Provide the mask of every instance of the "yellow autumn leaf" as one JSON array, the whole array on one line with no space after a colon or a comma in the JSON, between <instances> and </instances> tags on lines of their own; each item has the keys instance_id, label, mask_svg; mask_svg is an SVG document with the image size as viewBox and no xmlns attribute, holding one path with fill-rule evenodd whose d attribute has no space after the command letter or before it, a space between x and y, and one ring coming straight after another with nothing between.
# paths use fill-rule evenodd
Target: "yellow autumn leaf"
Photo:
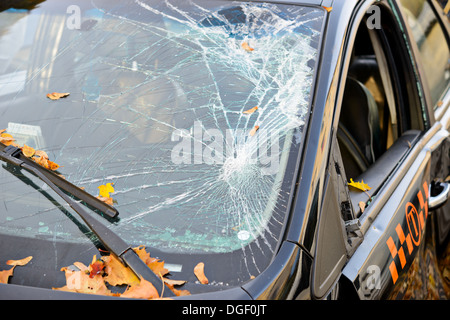
<instances>
[{"instance_id":1,"label":"yellow autumn leaf","mask_svg":"<svg viewBox=\"0 0 450 320\"><path fill-rule=\"evenodd\" d=\"M348 185L353 187L361 191L365 192L371 190L371 187L369 185L365 184L363 180L360 181L362 182L354 182L353 179L350 179L350 183L348 183Z\"/></svg>"},{"instance_id":2,"label":"yellow autumn leaf","mask_svg":"<svg viewBox=\"0 0 450 320\"><path fill-rule=\"evenodd\" d=\"M7 146L12 144L15 139L10 134L6 133L1 133L0 136L0 142Z\"/></svg>"},{"instance_id":3,"label":"yellow autumn leaf","mask_svg":"<svg viewBox=\"0 0 450 320\"><path fill-rule=\"evenodd\" d=\"M35 149L29 146L24 144L24 146L22 148L22 152L26 157L31 158L35 153Z\"/></svg>"},{"instance_id":4,"label":"yellow autumn leaf","mask_svg":"<svg viewBox=\"0 0 450 320\"><path fill-rule=\"evenodd\" d=\"M107 183L106 185L102 185L98 187L99 191L99 196L104 198L108 198L110 197L110 193L113 193L115 191L111 183Z\"/></svg>"}]
</instances>

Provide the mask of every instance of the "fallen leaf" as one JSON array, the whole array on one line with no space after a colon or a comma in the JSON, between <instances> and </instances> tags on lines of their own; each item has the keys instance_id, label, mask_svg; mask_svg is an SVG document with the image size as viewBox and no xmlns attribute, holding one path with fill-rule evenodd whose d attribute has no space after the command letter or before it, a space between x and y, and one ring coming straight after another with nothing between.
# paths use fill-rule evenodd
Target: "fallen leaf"
<instances>
[{"instance_id":1,"label":"fallen leaf","mask_svg":"<svg viewBox=\"0 0 450 320\"><path fill-rule=\"evenodd\" d=\"M0 271L0 283L2 283L7 284L10 276L13 276L13 272L15 267L18 266L23 266L27 264L33 257L32 256L28 256L28 257L18 260L7 260L6 263L7 265L11 265L13 267L8 270L2 271Z\"/></svg>"},{"instance_id":2,"label":"fallen leaf","mask_svg":"<svg viewBox=\"0 0 450 320\"><path fill-rule=\"evenodd\" d=\"M251 114L255 112L258 108L257 106L254 107L248 110L242 112L245 114Z\"/></svg>"},{"instance_id":3,"label":"fallen leaf","mask_svg":"<svg viewBox=\"0 0 450 320\"><path fill-rule=\"evenodd\" d=\"M245 51L250 52L254 50L254 48L250 47L248 43L247 42L243 42L241 45L241 46Z\"/></svg>"},{"instance_id":4,"label":"fallen leaf","mask_svg":"<svg viewBox=\"0 0 450 320\"><path fill-rule=\"evenodd\" d=\"M113 198L111 197L103 197L97 196L96 198L100 200L109 205L113 206L114 202Z\"/></svg>"},{"instance_id":5,"label":"fallen leaf","mask_svg":"<svg viewBox=\"0 0 450 320\"><path fill-rule=\"evenodd\" d=\"M122 294L119 296L127 298L144 299L154 299L159 298L159 295L156 289L151 282L148 281L144 279L141 279L139 284L128 287L126 291Z\"/></svg>"},{"instance_id":6,"label":"fallen leaf","mask_svg":"<svg viewBox=\"0 0 450 320\"><path fill-rule=\"evenodd\" d=\"M36 157L31 158L37 163L43 167L46 168L48 168L48 159L44 157L40 156Z\"/></svg>"},{"instance_id":7,"label":"fallen leaf","mask_svg":"<svg viewBox=\"0 0 450 320\"><path fill-rule=\"evenodd\" d=\"M359 203L360 210L361 208L361 213L363 213L365 209L366 205L365 202L361 201Z\"/></svg>"},{"instance_id":8,"label":"fallen leaf","mask_svg":"<svg viewBox=\"0 0 450 320\"><path fill-rule=\"evenodd\" d=\"M61 98L64 98L70 95L70 93L62 93L55 92L47 94L47 97L51 99L52 100L57 100Z\"/></svg>"},{"instance_id":9,"label":"fallen leaf","mask_svg":"<svg viewBox=\"0 0 450 320\"><path fill-rule=\"evenodd\" d=\"M104 280L113 286L121 285L125 284L126 285L135 285L139 284L139 279L130 268L126 267L113 255L105 256L101 258L105 265L104 271L106 274Z\"/></svg>"},{"instance_id":10,"label":"fallen leaf","mask_svg":"<svg viewBox=\"0 0 450 320\"><path fill-rule=\"evenodd\" d=\"M168 285L172 286L176 286L185 284L188 281L182 280L175 280L164 278L163 277L164 283L166 283Z\"/></svg>"},{"instance_id":11,"label":"fallen leaf","mask_svg":"<svg viewBox=\"0 0 450 320\"><path fill-rule=\"evenodd\" d=\"M111 183L107 183L106 185L102 185L98 187L99 191L99 196L104 198L108 198L110 197L110 193L113 193L115 191Z\"/></svg>"},{"instance_id":12,"label":"fallen leaf","mask_svg":"<svg viewBox=\"0 0 450 320\"><path fill-rule=\"evenodd\" d=\"M78 270L72 270L71 268L65 267L60 270L65 272L66 280L66 286L59 288L51 288L54 290L75 292L79 293L96 294L109 296L114 294L110 291L107 287L101 275L96 275L92 277L84 271Z\"/></svg>"},{"instance_id":13,"label":"fallen leaf","mask_svg":"<svg viewBox=\"0 0 450 320\"><path fill-rule=\"evenodd\" d=\"M93 278L94 276L102 274L105 267L105 263L100 259L98 259L97 260L96 255L94 255L93 259L88 269L89 271L89 277Z\"/></svg>"},{"instance_id":14,"label":"fallen leaf","mask_svg":"<svg viewBox=\"0 0 450 320\"><path fill-rule=\"evenodd\" d=\"M173 293L177 296L185 296L190 295L190 292L187 290L183 290L175 289L174 286L178 285L182 285L187 282L186 281L178 280L171 280L164 278L164 282Z\"/></svg>"},{"instance_id":15,"label":"fallen leaf","mask_svg":"<svg viewBox=\"0 0 450 320\"><path fill-rule=\"evenodd\" d=\"M5 263L8 265L17 266L22 266L26 265L29 261L31 261L33 257L32 256L28 256L28 257L18 260L9 260Z\"/></svg>"},{"instance_id":16,"label":"fallen leaf","mask_svg":"<svg viewBox=\"0 0 450 320\"><path fill-rule=\"evenodd\" d=\"M52 161L48 160L47 161L47 169L54 171L58 169L60 166L56 163Z\"/></svg>"},{"instance_id":17,"label":"fallen leaf","mask_svg":"<svg viewBox=\"0 0 450 320\"><path fill-rule=\"evenodd\" d=\"M201 262L197 264L194 269L194 273L201 284L208 284L209 282L208 278L205 276L204 269L204 264L205 263Z\"/></svg>"},{"instance_id":18,"label":"fallen leaf","mask_svg":"<svg viewBox=\"0 0 450 320\"><path fill-rule=\"evenodd\" d=\"M14 265L11 269L3 271L0 271L0 283L7 284L9 279L9 277L13 275L13 271L15 267Z\"/></svg>"},{"instance_id":19,"label":"fallen leaf","mask_svg":"<svg viewBox=\"0 0 450 320\"><path fill-rule=\"evenodd\" d=\"M133 249L138 255L155 274L162 277L163 276L169 273L169 270L164 267L164 262L156 258L150 257L150 254L146 251L144 246L139 246L141 247L133 248Z\"/></svg>"},{"instance_id":20,"label":"fallen leaf","mask_svg":"<svg viewBox=\"0 0 450 320\"><path fill-rule=\"evenodd\" d=\"M333 8L331 7L329 7L323 6L324 10L325 8L327 12L331 12Z\"/></svg>"},{"instance_id":21,"label":"fallen leaf","mask_svg":"<svg viewBox=\"0 0 450 320\"><path fill-rule=\"evenodd\" d=\"M22 152L26 157L31 158L35 153L35 149L27 145L24 145L22 148Z\"/></svg>"},{"instance_id":22,"label":"fallen leaf","mask_svg":"<svg viewBox=\"0 0 450 320\"><path fill-rule=\"evenodd\" d=\"M0 142L7 146L12 144L15 139L10 134L6 133L1 133L0 136Z\"/></svg>"},{"instance_id":23,"label":"fallen leaf","mask_svg":"<svg viewBox=\"0 0 450 320\"><path fill-rule=\"evenodd\" d=\"M361 191L365 192L372 189L371 188L371 187L366 184L365 184L363 180L360 181L362 182L354 182L353 179L351 179L349 180L352 182L348 183L348 185L353 187Z\"/></svg>"},{"instance_id":24,"label":"fallen leaf","mask_svg":"<svg viewBox=\"0 0 450 320\"><path fill-rule=\"evenodd\" d=\"M250 136L254 136L259 129L259 126L255 126L249 133Z\"/></svg>"},{"instance_id":25,"label":"fallen leaf","mask_svg":"<svg viewBox=\"0 0 450 320\"><path fill-rule=\"evenodd\" d=\"M74 262L73 266L62 268L61 271L64 271L66 276L66 286L59 288L52 288L55 290L70 291L74 292L95 294L113 296L118 296L128 298L151 299L159 299L160 297L156 289L153 284L144 279L139 279L131 269L123 265L119 259L113 255L107 255L103 256L98 260L94 254L91 264L87 267L81 262ZM178 296L191 294L188 290L177 290L173 286L184 285L186 281L165 279L161 275L170 272L162 266L164 266L164 262L150 256L145 249L145 246L140 246L133 249L143 261L149 265L152 270L157 273L165 284L174 294ZM110 292L110 287L120 286L124 285L128 286L123 294Z\"/></svg>"},{"instance_id":26,"label":"fallen leaf","mask_svg":"<svg viewBox=\"0 0 450 320\"><path fill-rule=\"evenodd\" d=\"M35 156L42 157L46 159L50 159L49 158L46 152L41 150L36 150L35 152Z\"/></svg>"}]
</instances>

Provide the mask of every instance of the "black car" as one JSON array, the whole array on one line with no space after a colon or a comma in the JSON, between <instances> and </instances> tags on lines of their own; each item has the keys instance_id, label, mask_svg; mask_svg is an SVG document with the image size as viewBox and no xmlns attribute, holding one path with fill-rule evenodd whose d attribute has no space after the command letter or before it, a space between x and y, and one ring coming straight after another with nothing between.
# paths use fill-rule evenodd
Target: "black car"
<instances>
[{"instance_id":1,"label":"black car","mask_svg":"<svg viewBox=\"0 0 450 320\"><path fill-rule=\"evenodd\" d=\"M447 299L450 294L449 207L450 105L449 2L430 0L309 0L287 1L168 0L84 1L49 0L45 1L8 1L0 4L0 160L0 270L13 272L0 285L0 299L80 299L103 298L99 291L83 292L73 275L82 273L103 280L113 272L102 268L105 260L115 256L142 283L152 283L158 296L185 299ZM129 287L105 280L108 298L117 299ZM157 271L138 255L144 248L155 263L164 263L164 272Z\"/></svg>"}]
</instances>

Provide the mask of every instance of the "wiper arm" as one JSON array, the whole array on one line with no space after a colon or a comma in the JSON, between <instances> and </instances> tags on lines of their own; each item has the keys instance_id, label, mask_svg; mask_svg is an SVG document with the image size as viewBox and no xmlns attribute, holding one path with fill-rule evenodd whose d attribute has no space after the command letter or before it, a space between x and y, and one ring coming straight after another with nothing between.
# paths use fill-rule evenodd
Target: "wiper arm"
<instances>
[{"instance_id":1,"label":"wiper arm","mask_svg":"<svg viewBox=\"0 0 450 320\"><path fill-rule=\"evenodd\" d=\"M140 258L132 248L121 238L111 230L91 216L82 206L67 195L44 173L48 170L31 161L26 162L27 159L19 148L11 146L6 146L0 152L0 159L9 163L25 169L31 172L37 176L56 192L60 197L68 203L73 210L77 212L82 219L102 243L108 251L112 253L120 259L124 265L129 267L140 279L144 279L152 283L158 292L163 292L165 297L173 296L172 290L163 290L164 285L163 280L156 275Z\"/></svg>"},{"instance_id":2,"label":"wiper arm","mask_svg":"<svg viewBox=\"0 0 450 320\"><path fill-rule=\"evenodd\" d=\"M12 149L16 147L10 146L5 146L0 142L0 153L4 154L5 152L11 155L15 158L21 161L29 166L36 168L40 173L44 175L52 182L61 189L69 193L75 197L83 201L88 205L102 212L111 218L117 217L119 213L117 209L111 206L78 187L49 170L47 170L26 157L23 154L20 149L16 148L19 151ZM5 161L12 163L10 160L1 158ZM17 160L12 159L13 162ZM9 152L6 151L7 148ZM10 154L14 153L14 155Z\"/></svg>"}]
</instances>

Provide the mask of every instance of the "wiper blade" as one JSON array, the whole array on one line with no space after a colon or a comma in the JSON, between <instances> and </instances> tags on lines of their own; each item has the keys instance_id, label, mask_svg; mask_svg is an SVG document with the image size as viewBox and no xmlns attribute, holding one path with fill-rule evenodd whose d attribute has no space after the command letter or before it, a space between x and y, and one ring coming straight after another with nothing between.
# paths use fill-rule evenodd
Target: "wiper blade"
<instances>
[{"instance_id":1,"label":"wiper blade","mask_svg":"<svg viewBox=\"0 0 450 320\"><path fill-rule=\"evenodd\" d=\"M95 219L77 202L67 195L50 179L46 173L47 169L43 168L39 165L27 159L19 148L11 146L7 146L0 149L0 159L6 162L27 170L39 177L44 182L50 187L62 198L67 202L74 211L76 211L81 218L102 243L108 251L118 257L124 265L129 267L140 279L144 279L152 283L158 292L164 292L163 296L168 297L174 295L171 290L163 290L164 286L163 280L156 275L140 258L134 250L121 238L111 230Z\"/></svg>"},{"instance_id":2,"label":"wiper blade","mask_svg":"<svg viewBox=\"0 0 450 320\"><path fill-rule=\"evenodd\" d=\"M11 162L19 160L24 163L35 168L44 175L57 186L61 189L69 193L75 197L83 201L88 205L102 212L111 218L117 217L119 213L117 209L111 206L78 187L49 170L48 170L37 164L33 161L24 156L20 149L16 148L12 146L5 146L0 142L0 152L4 152L1 154L8 153L14 158L12 160L9 156L8 159L2 158L5 161L17 165L17 163Z\"/></svg>"}]
</instances>

